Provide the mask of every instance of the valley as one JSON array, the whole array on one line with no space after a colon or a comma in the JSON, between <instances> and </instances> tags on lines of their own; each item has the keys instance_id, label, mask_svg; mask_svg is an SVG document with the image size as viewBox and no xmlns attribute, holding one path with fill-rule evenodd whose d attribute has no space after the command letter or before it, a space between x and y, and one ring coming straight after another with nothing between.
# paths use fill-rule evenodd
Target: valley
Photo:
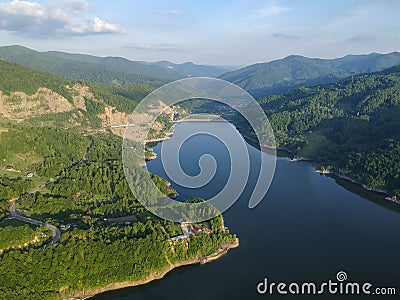
<instances>
[{"instance_id":1,"label":"valley","mask_svg":"<svg viewBox=\"0 0 400 300\"><path fill-rule=\"evenodd\" d=\"M205 231L171 243L171 239L182 234L180 224L160 219L149 212L134 197L125 179L121 158L123 130L138 102L161 84L185 75L167 77L172 73L153 73L154 68L161 68L164 64L148 64L146 68L133 71L129 76L116 73L109 68L132 69L135 64L122 60L69 55L64 53L34 53L17 47L12 60L36 68L46 60L46 70L36 70L4 60L0 61L0 196L0 236L1 276L0 297L12 299L67 299L72 297L85 298L107 290L147 283L152 279L161 278L175 267L212 260L238 246L238 238L226 228L222 216L196 225ZM356 66L358 59L365 62L365 58L350 58L352 68L349 73L338 75L329 69L336 82L327 84L320 76L301 81L293 79L279 93L271 85L271 90L257 100L271 121L278 147L286 148L298 158L310 158L323 173L335 173L352 178L370 188L385 190L395 201L399 195L400 182L398 176L400 151L398 123L400 80L399 67L388 66L376 57L366 70ZM253 140L254 136L248 124L230 111L196 99L165 110L153 126L147 139L154 147L168 135L173 137L173 126L186 125L179 120L194 112L219 113L235 124L242 134ZM152 179L165 195L176 195L178 187L169 184L159 170L155 169ZM53 71L57 64L55 58L60 59L60 66L80 62L84 70L73 76ZM218 68L206 69L190 65L199 72L207 72L224 77ZM149 148L145 153L151 164L157 162L157 154ZM178 193L181 200L197 199L199 195ZM93 79L96 74L91 68L104 70L102 79ZM394 66L398 57L395 53L388 54ZM13 232L20 233L21 239L10 239ZM1 48L0 56L6 59L5 52ZM314 82L318 85L296 87ZM29 62L26 57L37 57ZM196 125L196 120L189 124Z\"/></svg>"}]
</instances>

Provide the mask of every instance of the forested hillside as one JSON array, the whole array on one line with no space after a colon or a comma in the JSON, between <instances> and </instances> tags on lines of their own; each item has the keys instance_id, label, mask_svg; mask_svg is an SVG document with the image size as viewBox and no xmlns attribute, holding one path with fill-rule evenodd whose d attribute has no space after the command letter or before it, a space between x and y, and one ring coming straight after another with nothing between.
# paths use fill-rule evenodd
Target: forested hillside
<instances>
[{"instance_id":1,"label":"forested hillside","mask_svg":"<svg viewBox=\"0 0 400 300\"><path fill-rule=\"evenodd\" d=\"M167 69L164 69L157 66L146 65L121 58L105 57L107 58L86 55L72 54L57 52L39 52L20 46L8 46L6 47L0 47L0 58L7 61L14 62L18 64L38 70L52 73L73 80L84 80L97 83L129 83L133 82L144 83L142 82L150 83L156 86L160 85L168 81L180 78L178 74Z\"/></svg>"},{"instance_id":2,"label":"forested hillside","mask_svg":"<svg viewBox=\"0 0 400 300\"><path fill-rule=\"evenodd\" d=\"M42 190L32 194L23 194L17 208L31 218L48 222L62 228L61 242L42 248L39 244L6 251L0 254L1 263L0 274L2 281L0 288L0 297L6 299L62 299L85 290L100 288L113 283L140 280L171 266L189 260L193 263L217 251L224 245L234 242L236 238L223 228L221 216L199 225L208 233L196 234L187 239L171 243L170 238L182 234L179 224L157 218L146 210L133 196L125 179L121 160L122 142L120 138L107 132L78 139L82 142L93 140L85 162L72 167L60 166L60 176L58 180ZM63 142L53 142L70 150L64 150L70 152L76 151L76 160L81 153L76 145L69 145L64 142L74 143L65 133L57 132ZM8 221L0 221L0 229L3 225L7 230L0 230L0 239L7 239L10 232L20 230L17 226L11 231ZM46 171L38 172L42 180L52 175ZM162 189L165 185L165 181L158 179L156 183ZM64 148L51 147L53 151L62 153ZM60 158L60 162L68 162L68 157ZM28 236L32 232L25 230L24 234ZM42 240L47 240L49 236L43 236ZM45 145L50 141L44 140Z\"/></svg>"},{"instance_id":3,"label":"forested hillside","mask_svg":"<svg viewBox=\"0 0 400 300\"><path fill-rule=\"evenodd\" d=\"M41 72L12 63L0 60L0 187L0 218L8 212L9 206L8 200L18 196L33 189L38 182L55 176L81 159L87 150L90 142L82 133L87 134L92 131L101 130L110 130L111 125L126 125L128 115L133 111L137 103L153 90L151 86L144 84L134 83L126 85L98 85L68 80L49 73ZM27 173L33 173L34 177L28 178Z\"/></svg>"},{"instance_id":4,"label":"forested hillside","mask_svg":"<svg viewBox=\"0 0 400 300\"><path fill-rule=\"evenodd\" d=\"M109 106L115 108L118 112L131 113L138 102L155 89L151 85L143 83L132 83L123 85L115 84L102 85L81 81L68 80L53 74L39 71L2 60L0 63L0 92L2 96L0 98L0 115L10 118L27 115L37 117L43 114L50 118L54 117L53 113L70 113L80 110L80 115L85 115L83 118L92 119L103 112L102 106ZM30 102L25 109L30 111L30 114L23 113L23 107L26 102ZM56 103L60 105L57 109L50 107ZM94 108L93 102L96 102L97 108ZM33 105L37 101L37 106Z\"/></svg>"},{"instance_id":5,"label":"forested hillside","mask_svg":"<svg viewBox=\"0 0 400 300\"><path fill-rule=\"evenodd\" d=\"M281 94L299 86L307 86L319 84L335 83L349 76L362 73L378 71L400 64L400 52L394 52L387 54L382 54L374 53L367 55L348 55L344 57L335 59L328 59L310 58L296 55L292 55L285 58L265 63L261 63L253 65L231 72L224 74L220 78L236 84L248 91L257 98L269 95Z\"/></svg>"},{"instance_id":6,"label":"forested hillside","mask_svg":"<svg viewBox=\"0 0 400 300\"><path fill-rule=\"evenodd\" d=\"M196 225L204 229L202 233L193 234L188 238L172 242L171 238L183 234L180 224L160 219L147 211L133 195L125 179L121 157L123 128L115 129L112 125L126 125L128 117L138 102L155 88L151 85L143 83L115 84L102 85L83 81L73 81L4 61L0 61L0 275L0 299L63 299L85 291L104 287L113 283L142 280L182 264L195 263L223 248L225 252L236 239L223 225L221 216ZM58 227L61 233L60 239L51 244L50 230L37 224L25 225L15 220L9 220L11 203L17 200L15 213ZM175 192L161 177L152 176L155 183L166 195Z\"/></svg>"},{"instance_id":7,"label":"forested hillside","mask_svg":"<svg viewBox=\"0 0 400 300\"><path fill-rule=\"evenodd\" d=\"M52 74L50 73L41 72L28 68L22 66L15 63L11 63L0 59L0 91L4 94L8 95L12 92L24 92L30 95L36 93L39 88L44 87L52 90L72 102L72 94L67 88L72 82L68 80Z\"/></svg>"},{"instance_id":8,"label":"forested hillside","mask_svg":"<svg viewBox=\"0 0 400 300\"><path fill-rule=\"evenodd\" d=\"M337 84L316 86L311 88L303 87L291 91L281 96L273 96L262 99L260 103L268 115L277 140L277 145L288 149L298 156L313 159L321 169L334 171L355 179L371 187L387 190L392 194L400 196L400 188L400 65L377 73L355 76L346 79Z\"/></svg>"},{"instance_id":9,"label":"forested hillside","mask_svg":"<svg viewBox=\"0 0 400 300\"><path fill-rule=\"evenodd\" d=\"M189 77L199 76L216 77L228 71L228 68L219 67L207 65L199 65L189 62L180 64L176 64L167 61L153 62L145 62L133 61L119 57L99 57L90 55L74 54L53 51L45 52L40 52L20 46L7 46L5 47L0 47L0 58L4 60L12 62L38 70L52 73L73 80L85 80L91 82L103 84L116 83L124 84L133 82L140 83L146 83L156 87L173 80Z\"/></svg>"}]
</instances>

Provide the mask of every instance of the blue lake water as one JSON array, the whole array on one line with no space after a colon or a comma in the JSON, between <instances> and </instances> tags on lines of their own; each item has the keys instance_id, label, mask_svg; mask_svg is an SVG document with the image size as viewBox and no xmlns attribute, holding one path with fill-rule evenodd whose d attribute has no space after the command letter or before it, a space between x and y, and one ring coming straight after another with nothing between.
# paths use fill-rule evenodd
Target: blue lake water
<instances>
[{"instance_id":1,"label":"blue lake water","mask_svg":"<svg viewBox=\"0 0 400 300\"><path fill-rule=\"evenodd\" d=\"M256 285L266 277L272 282L314 282L319 283L336 279L337 272L344 271L348 274L348 281L361 282L370 282L376 287L395 287L400 294L400 206L384 200L382 196L364 191L358 186L341 180L319 175L308 162L293 162L283 157L278 157L274 180L264 200L254 209L248 209L248 201L257 178L258 171L256 167L261 155L259 151L248 144L251 166L250 178L242 197L224 214L225 224L240 238L240 247L232 250L226 255L218 260L208 264L183 267L170 272L165 278L143 286L108 292L93 298L98 300L103 299L133 300L150 299L268 299L308 299L312 298L323 299L364 299L368 296L352 297L323 295L314 297L308 296L259 295L256 290ZM172 184L179 194L178 200L196 197L206 198L217 193L226 182L229 175L230 167L227 149L215 138L204 135L198 135L189 139L181 149L180 158L181 165L187 174L195 175L200 171L197 158L206 153L213 155L218 164L217 172L212 182L201 188L193 190ZM175 125L175 131L192 131L201 130L205 123L189 122ZM148 163L148 170L168 180L159 158ZM395 299L399 296L376 296L372 299ZM225 123L217 122L212 126L231 126ZM159 155L161 143L153 148ZM166 142L174 143L173 137Z\"/></svg>"}]
</instances>

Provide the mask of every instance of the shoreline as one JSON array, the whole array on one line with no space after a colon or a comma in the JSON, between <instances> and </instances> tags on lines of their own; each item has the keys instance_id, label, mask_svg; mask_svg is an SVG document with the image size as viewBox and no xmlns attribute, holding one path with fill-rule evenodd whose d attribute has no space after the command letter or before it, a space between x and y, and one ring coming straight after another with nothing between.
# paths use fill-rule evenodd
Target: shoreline
<instances>
[{"instance_id":1,"label":"shoreline","mask_svg":"<svg viewBox=\"0 0 400 300\"><path fill-rule=\"evenodd\" d=\"M183 266L194 265L198 264L202 265L216 260L228 253L229 250L239 247L239 239L237 238L233 241L223 244L220 249L216 252L206 256L197 257L172 264L170 264L162 270L154 272L145 278L135 281L130 281L113 283L101 288L90 290L81 291L71 295L61 298L64 300L85 300L106 292L128 288L144 285L156 280L160 280L173 270ZM147 139L145 143L153 152L155 155L145 158L146 162L157 158L157 156L154 152L153 147L159 143L169 139L173 136L174 132L172 132L161 138ZM183 122L175 121L174 124ZM172 195L176 197L179 194L175 195Z\"/></svg>"},{"instance_id":2,"label":"shoreline","mask_svg":"<svg viewBox=\"0 0 400 300\"><path fill-rule=\"evenodd\" d=\"M387 197L384 197L385 200L390 201L397 204L400 204L400 200L399 198L398 200L396 196L391 196L391 195L390 191L378 188L371 187L366 185L359 181L353 178L339 173L334 171L325 170L321 170L319 169L314 165L312 166L315 168L315 172L320 174L323 175L331 175L331 176L346 180L350 182L358 185L362 187L364 190L378 193L382 194Z\"/></svg>"},{"instance_id":3,"label":"shoreline","mask_svg":"<svg viewBox=\"0 0 400 300\"><path fill-rule=\"evenodd\" d=\"M295 154L290 150L286 148L282 147L270 147L272 146L262 144L260 145L258 143L254 138L250 137L242 132L241 132L239 128L235 126L236 128L246 141L247 142L251 145L255 145L257 149L259 145L261 148L266 148L272 150L285 152L290 155L285 156L292 160L293 161L302 161L300 160L309 161L313 161L306 158L297 158ZM263 152L263 149L259 149L259 150ZM234 125L236 124L231 123Z\"/></svg>"},{"instance_id":4,"label":"shoreline","mask_svg":"<svg viewBox=\"0 0 400 300\"><path fill-rule=\"evenodd\" d=\"M165 277L168 273L178 268L183 266L194 265L198 264L202 265L216 260L228 253L229 250L239 247L239 240L237 237L236 240L231 242L226 243L216 252L207 256L203 257L198 257L168 265L168 266L161 270L153 273L143 279L135 281L129 281L110 284L102 288L95 289L91 290L82 291L67 297L61 298L64 300L84 300L89 299L95 296L106 292L111 291L127 288L138 286L146 284L156 280L160 280Z\"/></svg>"},{"instance_id":5,"label":"shoreline","mask_svg":"<svg viewBox=\"0 0 400 300\"><path fill-rule=\"evenodd\" d=\"M329 174L348 181L361 186L365 190L380 193L385 195L384 200L390 201L397 204L400 204L400 198L393 195L390 191L378 188L371 187L355 179L345 175L339 173L334 171L323 171L318 169L318 167L313 159L303 157L299 157L292 151L286 148L282 147L273 147L266 145L258 145L263 148L271 149L276 151L275 156L278 156L277 151L282 151L286 153L286 157L290 159L292 163L293 162L306 162L310 163L312 167L316 168L315 172L325 175ZM238 126L234 122L230 122L242 135L245 140L250 144L258 144L256 140L242 132ZM172 134L160 139L156 140L151 140L145 142L147 143L158 143L168 139L174 134ZM173 123L182 123L182 121L176 121ZM258 150L263 151L263 149Z\"/></svg>"},{"instance_id":6,"label":"shoreline","mask_svg":"<svg viewBox=\"0 0 400 300\"><path fill-rule=\"evenodd\" d=\"M384 200L386 200L400 205L400 199L394 195L388 190L377 188L371 187L353 178L339 173L334 171L326 171L320 170L313 159L303 157L299 157L292 152L288 149L281 147L275 147L274 150L285 152L290 155L286 156L293 162L307 162L311 164L311 166L315 168L315 172L319 173L323 175L331 175L343 179L360 186L366 191L369 191L384 194ZM254 139L244 134L242 134L245 140L253 143L257 143ZM261 147L265 147L271 149L272 147L264 145L261 145Z\"/></svg>"},{"instance_id":7,"label":"shoreline","mask_svg":"<svg viewBox=\"0 0 400 300\"><path fill-rule=\"evenodd\" d=\"M171 264L159 271L153 273L142 280L121 282L110 284L102 288L84 291L82 291L62 299L67 300L82 300L89 299L99 294L111 291L138 286L146 284L156 280L160 280L165 277L168 273L179 267L198 264L202 265L218 259L228 253L229 250L239 247L239 240L237 237L234 242L226 243L216 252L204 257L199 257ZM262 148L266 148L278 151L284 151L289 159L293 162L305 161L310 163L312 167L314 167L316 172L322 175L331 175L348 181L358 185L367 191L371 191L381 193L387 196L384 199L400 205L400 199L390 195L389 191L376 188L369 187L353 178L333 171L326 171L320 170L316 164L313 164L314 160L297 156L291 151L285 148L279 147L272 147L264 145L261 145ZM146 144L157 144L169 139L174 135L171 133L162 138L146 140ZM242 133L241 133L246 141L250 143L256 143L254 139ZM182 123L182 121L175 121L174 124L178 123ZM233 124L239 132L241 131ZM154 145L148 147L152 149ZM214 120L206 120L210 122Z\"/></svg>"},{"instance_id":8,"label":"shoreline","mask_svg":"<svg viewBox=\"0 0 400 300\"><path fill-rule=\"evenodd\" d=\"M394 195L388 190L377 188L371 187L353 178L339 173L334 171L326 171L320 170L314 160L309 158L303 157L299 157L289 149L281 147L275 147L274 150L277 151L282 151L287 153L289 158L291 162L307 162L311 164L311 166L315 168L315 172L319 173L323 175L331 175L348 181L357 185L361 186L364 190L383 194L385 197L383 199L400 205L400 199ZM246 141L257 144L255 140L243 133L241 133ZM274 148L266 145L261 145L261 147L265 147L269 149ZM240 132L239 128L235 128ZM264 151L261 148L260 151Z\"/></svg>"},{"instance_id":9,"label":"shoreline","mask_svg":"<svg viewBox=\"0 0 400 300\"><path fill-rule=\"evenodd\" d=\"M146 139L145 144L150 144L162 142L169 139L173 134L168 134L164 137L160 138L148 139Z\"/></svg>"}]
</instances>

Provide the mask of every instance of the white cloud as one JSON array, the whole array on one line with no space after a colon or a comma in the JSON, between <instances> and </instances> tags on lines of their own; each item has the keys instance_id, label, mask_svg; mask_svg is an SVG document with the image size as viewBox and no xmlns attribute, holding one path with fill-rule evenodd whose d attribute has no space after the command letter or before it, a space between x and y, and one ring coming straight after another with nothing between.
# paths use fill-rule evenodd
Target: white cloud
<instances>
[{"instance_id":1,"label":"white cloud","mask_svg":"<svg viewBox=\"0 0 400 300\"><path fill-rule=\"evenodd\" d=\"M124 31L119 25L107 20L104 20L96 16L92 17L85 16L82 12L86 10L90 7L90 2L83 0L75 0L53 1L42 4L35 2L15 0L5 3L0 3L0 29L7 30L15 33L38 37L52 37L66 35L79 35L102 34L123 33Z\"/></svg>"},{"instance_id":2,"label":"white cloud","mask_svg":"<svg viewBox=\"0 0 400 300\"><path fill-rule=\"evenodd\" d=\"M270 3L266 5L258 10L258 14L262 16L267 16L278 15L283 13L289 10L289 8L287 7L281 6L273 2L270 2Z\"/></svg>"},{"instance_id":3,"label":"white cloud","mask_svg":"<svg viewBox=\"0 0 400 300\"><path fill-rule=\"evenodd\" d=\"M14 1L7 3L0 3L0 14L2 15L15 16L21 16L41 18L45 17L46 13L45 9L39 3L35 2L22 1L14 0Z\"/></svg>"},{"instance_id":4,"label":"white cloud","mask_svg":"<svg viewBox=\"0 0 400 300\"><path fill-rule=\"evenodd\" d=\"M94 18L90 18L86 19L86 23L87 27L86 28L86 32L99 33L119 33L123 32L120 26L114 23L104 20L101 19L97 17L92 17Z\"/></svg>"}]
</instances>

